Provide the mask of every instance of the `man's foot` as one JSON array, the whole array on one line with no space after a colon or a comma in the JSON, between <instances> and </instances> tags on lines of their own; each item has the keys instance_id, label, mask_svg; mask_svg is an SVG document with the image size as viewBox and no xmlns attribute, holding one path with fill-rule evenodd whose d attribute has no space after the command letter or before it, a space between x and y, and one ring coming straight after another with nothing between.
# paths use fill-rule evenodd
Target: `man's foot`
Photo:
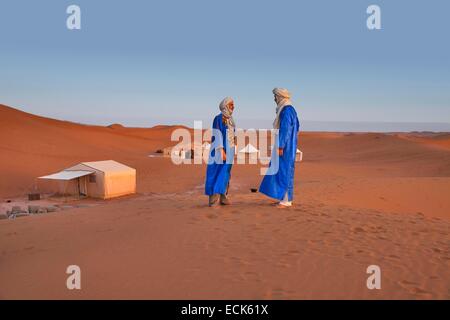
<instances>
[{"instance_id":1,"label":"man's foot","mask_svg":"<svg viewBox=\"0 0 450 320\"><path fill-rule=\"evenodd\" d=\"M292 201L289 201L286 199L281 201L277 204L277 208L287 208L292 206Z\"/></svg>"},{"instance_id":2,"label":"man's foot","mask_svg":"<svg viewBox=\"0 0 450 320\"><path fill-rule=\"evenodd\" d=\"M212 206L218 201L219 197L217 194L216 194L209 196L209 204L210 208Z\"/></svg>"},{"instance_id":3,"label":"man's foot","mask_svg":"<svg viewBox=\"0 0 450 320\"><path fill-rule=\"evenodd\" d=\"M220 204L223 205L230 205L231 203L229 199L228 199L226 195L222 194L220 196Z\"/></svg>"},{"instance_id":4,"label":"man's foot","mask_svg":"<svg viewBox=\"0 0 450 320\"><path fill-rule=\"evenodd\" d=\"M281 209L286 209L292 207L290 206L289 206L278 203L276 206L276 208Z\"/></svg>"}]
</instances>

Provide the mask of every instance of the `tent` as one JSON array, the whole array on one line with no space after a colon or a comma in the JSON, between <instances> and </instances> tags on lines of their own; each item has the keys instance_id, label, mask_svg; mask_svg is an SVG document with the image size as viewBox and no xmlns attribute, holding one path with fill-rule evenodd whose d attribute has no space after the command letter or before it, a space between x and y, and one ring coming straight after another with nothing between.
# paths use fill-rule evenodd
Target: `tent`
<instances>
[{"instance_id":1,"label":"tent","mask_svg":"<svg viewBox=\"0 0 450 320\"><path fill-rule=\"evenodd\" d=\"M303 154L301 150L297 149L296 152L296 156L295 161L297 162L301 162L303 157Z\"/></svg>"},{"instance_id":2,"label":"tent","mask_svg":"<svg viewBox=\"0 0 450 320\"><path fill-rule=\"evenodd\" d=\"M238 152L241 153L248 154L259 153L259 150L252 145L250 144L248 144Z\"/></svg>"},{"instance_id":3,"label":"tent","mask_svg":"<svg viewBox=\"0 0 450 320\"><path fill-rule=\"evenodd\" d=\"M195 142L191 144L187 143L183 144L178 144L174 146L167 147L163 149L163 156L168 157L175 159L194 159L195 156L200 157L198 158L206 157L206 161L208 158L208 156L211 145L209 143L205 142L202 144Z\"/></svg>"},{"instance_id":4,"label":"tent","mask_svg":"<svg viewBox=\"0 0 450 320\"><path fill-rule=\"evenodd\" d=\"M71 194L96 198L107 199L136 193L136 170L118 162L110 160L105 161L89 162L83 162L73 166L55 174L39 177L39 179L52 180L60 181L60 191L65 194Z\"/></svg>"},{"instance_id":5,"label":"tent","mask_svg":"<svg viewBox=\"0 0 450 320\"><path fill-rule=\"evenodd\" d=\"M299 149L297 147L296 151L296 155L295 160L297 162L301 162L303 158L303 152ZM274 149L273 148L273 146L270 146L270 150Z\"/></svg>"},{"instance_id":6,"label":"tent","mask_svg":"<svg viewBox=\"0 0 450 320\"><path fill-rule=\"evenodd\" d=\"M259 150L249 143L243 148L237 152L237 162L242 164L243 163L257 164L257 159L259 155Z\"/></svg>"}]
</instances>

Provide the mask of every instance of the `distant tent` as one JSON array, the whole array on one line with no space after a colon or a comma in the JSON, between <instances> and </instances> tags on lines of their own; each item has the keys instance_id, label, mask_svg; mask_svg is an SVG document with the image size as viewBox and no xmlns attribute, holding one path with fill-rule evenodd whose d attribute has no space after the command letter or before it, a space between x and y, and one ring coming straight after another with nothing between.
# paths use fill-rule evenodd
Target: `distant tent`
<instances>
[{"instance_id":1,"label":"distant tent","mask_svg":"<svg viewBox=\"0 0 450 320\"><path fill-rule=\"evenodd\" d=\"M113 129L123 129L124 127L123 125L116 123L109 125L108 128Z\"/></svg>"},{"instance_id":2,"label":"distant tent","mask_svg":"<svg viewBox=\"0 0 450 320\"><path fill-rule=\"evenodd\" d=\"M204 142L202 145L202 154L204 163L208 163L209 156L211 148L211 144L208 142Z\"/></svg>"},{"instance_id":3,"label":"distant tent","mask_svg":"<svg viewBox=\"0 0 450 320\"><path fill-rule=\"evenodd\" d=\"M295 161L297 162L301 162L303 157L303 154L301 150L297 149L296 152L296 156Z\"/></svg>"},{"instance_id":4,"label":"distant tent","mask_svg":"<svg viewBox=\"0 0 450 320\"><path fill-rule=\"evenodd\" d=\"M259 150L252 145L251 144L247 144L246 146L239 151L239 153L245 153L250 154L255 153L259 153Z\"/></svg>"},{"instance_id":5,"label":"distant tent","mask_svg":"<svg viewBox=\"0 0 450 320\"><path fill-rule=\"evenodd\" d=\"M301 162L303 157L303 152L299 149L297 147L296 151L296 155L295 160L297 162ZM270 150L273 150L273 146L270 146Z\"/></svg>"},{"instance_id":6,"label":"distant tent","mask_svg":"<svg viewBox=\"0 0 450 320\"><path fill-rule=\"evenodd\" d=\"M256 164L259 154L259 150L249 143L245 147L238 151L237 155L237 159L238 163L243 163Z\"/></svg>"},{"instance_id":7,"label":"distant tent","mask_svg":"<svg viewBox=\"0 0 450 320\"><path fill-rule=\"evenodd\" d=\"M206 142L202 144L198 143L194 143L190 144L189 143L181 144L164 148L162 149L164 157L170 157L174 159L194 159L195 156L202 158L206 152L207 155L210 148L210 143Z\"/></svg>"},{"instance_id":8,"label":"distant tent","mask_svg":"<svg viewBox=\"0 0 450 320\"><path fill-rule=\"evenodd\" d=\"M136 170L118 162L110 160L105 161L87 162L80 163L55 174L39 177L39 179L54 180L61 182L60 187L60 191L65 194L85 196L96 198L107 199L130 194L136 193Z\"/></svg>"}]
</instances>

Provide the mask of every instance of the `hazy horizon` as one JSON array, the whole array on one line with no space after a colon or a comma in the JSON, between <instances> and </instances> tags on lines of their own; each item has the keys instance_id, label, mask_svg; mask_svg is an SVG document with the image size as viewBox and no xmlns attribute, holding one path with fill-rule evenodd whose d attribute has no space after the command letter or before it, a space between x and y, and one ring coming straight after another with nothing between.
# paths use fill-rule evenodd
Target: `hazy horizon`
<instances>
[{"instance_id":1,"label":"hazy horizon","mask_svg":"<svg viewBox=\"0 0 450 320\"><path fill-rule=\"evenodd\" d=\"M301 131L330 132L382 132L386 133L395 132L425 132L446 133L450 133L450 123L442 122L375 122L365 121L367 122L349 121L328 121L306 120L300 119L301 123ZM186 126L190 128L194 128L194 121L202 121L203 128L210 128L211 124L211 120L194 119L190 120L176 119L172 118L165 121L162 119L143 119L135 120L115 118L106 118L104 117L96 119L91 117L73 117L64 118L38 113L34 115L55 119L62 121L67 121L87 125L107 126L117 124L127 127L144 128L150 128L155 126L164 125L170 126L175 125ZM271 121L257 120L253 119L236 119L237 127L245 129L271 129ZM27 112L26 110L19 109L13 106L8 106L15 109Z\"/></svg>"},{"instance_id":2,"label":"hazy horizon","mask_svg":"<svg viewBox=\"0 0 450 320\"><path fill-rule=\"evenodd\" d=\"M442 122L391 122L387 121L383 122L357 121L330 121L304 120L300 118L301 126L301 131L358 132L412 132L416 131L425 132L450 132L450 123ZM206 119L194 119L186 121L173 119L166 119L166 121L160 121L153 119L133 121L120 121L121 119L116 118L109 121L104 120L99 122L88 122L94 119L81 119L73 121L86 124L97 124L107 126L113 124L120 124L127 127L137 127L146 128L161 125L179 125L186 126L190 128L194 128L194 121L202 121L203 128L210 128L213 121ZM272 129L272 120L264 120L236 119L237 127L247 129Z\"/></svg>"}]
</instances>

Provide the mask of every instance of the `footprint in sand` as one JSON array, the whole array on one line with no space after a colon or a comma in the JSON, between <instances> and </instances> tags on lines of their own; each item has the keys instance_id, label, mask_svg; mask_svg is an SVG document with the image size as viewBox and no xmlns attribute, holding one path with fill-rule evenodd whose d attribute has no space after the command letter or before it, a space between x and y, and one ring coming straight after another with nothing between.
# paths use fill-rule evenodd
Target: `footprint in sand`
<instances>
[{"instance_id":1,"label":"footprint in sand","mask_svg":"<svg viewBox=\"0 0 450 320\"><path fill-rule=\"evenodd\" d=\"M419 287L417 283L411 281L403 280L398 282L399 285L406 290L411 294L420 296L422 298L432 298L432 294L429 292Z\"/></svg>"},{"instance_id":2,"label":"footprint in sand","mask_svg":"<svg viewBox=\"0 0 450 320\"><path fill-rule=\"evenodd\" d=\"M360 227L355 227L351 229L353 231L351 232L358 233L365 233L366 231L364 228Z\"/></svg>"},{"instance_id":3,"label":"footprint in sand","mask_svg":"<svg viewBox=\"0 0 450 320\"><path fill-rule=\"evenodd\" d=\"M10 236L14 236L19 234L16 232L10 232L5 235Z\"/></svg>"},{"instance_id":4,"label":"footprint in sand","mask_svg":"<svg viewBox=\"0 0 450 320\"><path fill-rule=\"evenodd\" d=\"M292 265L286 262L280 261L279 261L275 264L277 267L284 268L290 268L291 266Z\"/></svg>"},{"instance_id":5,"label":"footprint in sand","mask_svg":"<svg viewBox=\"0 0 450 320\"><path fill-rule=\"evenodd\" d=\"M288 292L282 288L281 287L277 287L277 288L270 289L266 292L265 297L265 298L270 299L286 299L288 296Z\"/></svg>"},{"instance_id":6,"label":"footprint in sand","mask_svg":"<svg viewBox=\"0 0 450 320\"><path fill-rule=\"evenodd\" d=\"M251 224L251 228L254 232L255 231L263 230L264 228L257 224L253 224L252 226Z\"/></svg>"},{"instance_id":7,"label":"footprint in sand","mask_svg":"<svg viewBox=\"0 0 450 320\"><path fill-rule=\"evenodd\" d=\"M412 288L409 292L420 296L423 298L432 298L432 294L429 292L420 288L416 287Z\"/></svg>"},{"instance_id":8,"label":"footprint in sand","mask_svg":"<svg viewBox=\"0 0 450 320\"><path fill-rule=\"evenodd\" d=\"M260 282L262 281L261 276L259 273L251 271L247 271L242 275L247 281L251 281Z\"/></svg>"}]
</instances>

